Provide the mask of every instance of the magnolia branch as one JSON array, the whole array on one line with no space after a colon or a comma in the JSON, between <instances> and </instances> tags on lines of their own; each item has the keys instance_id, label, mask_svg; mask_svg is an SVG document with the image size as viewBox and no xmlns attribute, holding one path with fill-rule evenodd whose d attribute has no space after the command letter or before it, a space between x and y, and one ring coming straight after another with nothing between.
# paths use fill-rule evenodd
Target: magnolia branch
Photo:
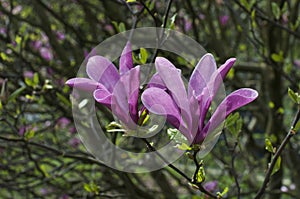
<instances>
[{"instance_id":1,"label":"magnolia branch","mask_svg":"<svg viewBox=\"0 0 300 199\"><path fill-rule=\"evenodd\" d=\"M168 166L169 167L175 171L183 177L190 183L197 186L198 189L203 193L209 196L214 199L218 199L219 198L212 193L208 191L203 187L201 183L197 183L194 181L195 180L188 177L188 176L175 166L167 160L151 145L147 140L143 138L142 140L144 141L147 146L149 150L157 154ZM198 163L197 166L196 170L198 171L200 167L200 166Z\"/></svg>"},{"instance_id":2,"label":"magnolia branch","mask_svg":"<svg viewBox=\"0 0 300 199\"><path fill-rule=\"evenodd\" d=\"M292 123L291 128L281 144L275 154L266 173L266 175L263 183L261 187L257 193L255 197L255 199L259 199L263 196L268 184L268 183L270 180L271 175L277 160L279 158L285 147L289 141L296 133L294 130L294 128L299 120L300 118L300 105Z\"/></svg>"},{"instance_id":3,"label":"magnolia branch","mask_svg":"<svg viewBox=\"0 0 300 199\"><path fill-rule=\"evenodd\" d=\"M63 157L79 160L85 162L94 163L101 166L108 167L97 160L91 157L88 157L87 154L82 155L78 155L67 153L46 145L31 141L28 141L24 139L20 138L9 138L2 136L0 136L0 140L4 140L10 142L22 142L26 144L28 146L34 146L51 152L57 155L59 155Z\"/></svg>"}]
</instances>

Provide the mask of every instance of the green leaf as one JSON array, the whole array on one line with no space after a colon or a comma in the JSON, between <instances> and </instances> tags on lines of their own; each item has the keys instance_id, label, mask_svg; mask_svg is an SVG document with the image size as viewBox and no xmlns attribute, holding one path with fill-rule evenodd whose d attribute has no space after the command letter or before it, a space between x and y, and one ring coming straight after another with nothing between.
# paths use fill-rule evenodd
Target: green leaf
<instances>
[{"instance_id":1,"label":"green leaf","mask_svg":"<svg viewBox=\"0 0 300 199\"><path fill-rule=\"evenodd\" d=\"M5 61L8 59L7 55L5 53L1 52L0 54L0 58Z\"/></svg>"},{"instance_id":2,"label":"green leaf","mask_svg":"<svg viewBox=\"0 0 300 199\"><path fill-rule=\"evenodd\" d=\"M139 59L140 57L140 61L143 65L144 64L147 62L148 57L148 53L146 49L145 48L141 48L140 50Z\"/></svg>"},{"instance_id":3,"label":"green leaf","mask_svg":"<svg viewBox=\"0 0 300 199\"><path fill-rule=\"evenodd\" d=\"M229 190L228 186L227 188L226 186L223 191L222 190L222 194L221 192L217 192L218 198L222 198Z\"/></svg>"},{"instance_id":4,"label":"green leaf","mask_svg":"<svg viewBox=\"0 0 300 199\"><path fill-rule=\"evenodd\" d=\"M186 151L187 150L191 150L192 148L188 145L186 143L182 143L175 146L178 148L178 149Z\"/></svg>"},{"instance_id":5,"label":"green leaf","mask_svg":"<svg viewBox=\"0 0 300 199\"><path fill-rule=\"evenodd\" d=\"M288 94L289 96L295 103L300 104L300 96L297 92L296 94L292 89L288 88Z\"/></svg>"},{"instance_id":6,"label":"green leaf","mask_svg":"<svg viewBox=\"0 0 300 199\"><path fill-rule=\"evenodd\" d=\"M253 29L254 28L258 27L257 26L255 19L256 15L256 10L252 10L251 15L251 20Z\"/></svg>"},{"instance_id":7,"label":"green leaf","mask_svg":"<svg viewBox=\"0 0 300 199\"><path fill-rule=\"evenodd\" d=\"M235 138L239 138L238 137L241 131L243 122L241 117L240 116L238 112L237 112L233 114L231 114L229 115L226 120L225 124L227 129L233 134Z\"/></svg>"},{"instance_id":8,"label":"green leaf","mask_svg":"<svg viewBox=\"0 0 300 199\"><path fill-rule=\"evenodd\" d=\"M99 186L98 186L93 182L88 183L90 184L85 183L84 185L84 189L88 192L91 193L95 193L97 196L99 194L100 190Z\"/></svg>"},{"instance_id":9,"label":"green leaf","mask_svg":"<svg viewBox=\"0 0 300 199\"><path fill-rule=\"evenodd\" d=\"M33 80L34 86L37 86L39 83L39 78L38 73L35 72L33 76Z\"/></svg>"},{"instance_id":10,"label":"green leaf","mask_svg":"<svg viewBox=\"0 0 300 199\"><path fill-rule=\"evenodd\" d=\"M291 24L291 28L293 31L297 31L295 30L299 27L300 23L300 17L299 15L295 23L296 24Z\"/></svg>"},{"instance_id":11,"label":"green leaf","mask_svg":"<svg viewBox=\"0 0 300 199\"><path fill-rule=\"evenodd\" d=\"M106 126L106 130L121 129L122 128L121 124L118 123L114 121L110 123Z\"/></svg>"},{"instance_id":12,"label":"green leaf","mask_svg":"<svg viewBox=\"0 0 300 199\"><path fill-rule=\"evenodd\" d=\"M87 192L91 193L92 191L92 189L91 189L89 184L85 183L84 184L84 188Z\"/></svg>"},{"instance_id":13,"label":"green leaf","mask_svg":"<svg viewBox=\"0 0 300 199\"><path fill-rule=\"evenodd\" d=\"M272 171L271 175L272 175L278 171L280 169L281 165L281 156L279 156Z\"/></svg>"},{"instance_id":14,"label":"green leaf","mask_svg":"<svg viewBox=\"0 0 300 199\"><path fill-rule=\"evenodd\" d=\"M281 107L279 107L276 112L280 114L284 114L284 109Z\"/></svg>"},{"instance_id":15,"label":"green leaf","mask_svg":"<svg viewBox=\"0 0 300 199\"><path fill-rule=\"evenodd\" d=\"M118 32L122 32L126 31L125 24L123 22L119 23L115 21L112 21L113 26L115 27Z\"/></svg>"},{"instance_id":16,"label":"green leaf","mask_svg":"<svg viewBox=\"0 0 300 199\"><path fill-rule=\"evenodd\" d=\"M285 61L284 60L283 56L283 52L281 50L280 53L276 54L276 53L271 54L271 56L272 60L278 63Z\"/></svg>"},{"instance_id":17,"label":"green leaf","mask_svg":"<svg viewBox=\"0 0 300 199\"><path fill-rule=\"evenodd\" d=\"M226 77L231 80L234 78L235 74L235 69L233 68L231 68L228 73Z\"/></svg>"},{"instance_id":18,"label":"green leaf","mask_svg":"<svg viewBox=\"0 0 300 199\"><path fill-rule=\"evenodd\" d=\"M15 42L19 45L21 43L22 39L21 37L17 35L15 39Z\"/></svg>"},{"instance_id":19,"label":"green leaf","mask_svg":"<svg viewBox=\"0 0 300 199\"><path fill-rule=\"evenodd\" d=\"M26 88L25 86L24 86L20 88L15 91L8 97L8 101L9 101L13 100L21 94Z\"/></svg>"},{"instance_id":20,"label":"green leaf","mask_svg":"<svg viewBox=\"0 0 300 199\"><path fill-rule=\"evenodd\" d=\"M237 112L233 114L230 114L227 118L225 123L226 127L234 125L237 120L239 117L239 113Z\"/></svg>"},{"instance_id":21,"label":"green leaf","mask_svg":"<svg viewBox=\"0 0 300 199\"><path fill-rule=\"evenodd\" d=\"M280 17L281 13L280 8L277 3L273 2L271 3L272 11L272 12L276 20L277 18L277 21Z\"/></svg>"},{"instance_id":22,"label":"green leaf","mask_svg":"<svg viewBox=\"0 0 300 199\"><path fill-rule=\"evenodd\" d=\"M293 129L296 133L300 128L300 121L298 121L295 126L294 128L293 126Z\"/></svg>"},{"instance_id":23,"label":"green leaf","mask_svg":"<svg viewBox=\"0 0 300 199\"><path fill-rule=\"evenodd\" d=\"M25 77L25 81L26 85L31 86L29 87L37 88L39 85L39 77L38 73L35 72L32 78Z\"/></svg>"},{"instance_id":24,"label":"green leaf","mask_svg":"<svg viewBox=\"0 0 300 199\"><path fill-rule=\"evenodd\" d=\"M61 94L57 92L56 91L56 95L60 101L64 102L62 103L69 107L71 107L71 103L70 102L66 97Z\"/></svg>"},{"instance_id":25,"label":"green leaf","mask_svg":"<svg viewBox=\"0 0 300 199\"><path fill-rule=\"evenodd\" d=\"M131 3L136 2L136 0L126 0L127 3Z\"/></svg>"},{"instance_id":26,"label":"green leaf","mask_svg":"<svg viewBox=\"0 0 300 199\"><path fill-rule=\"evenodd\" d=\"M31 86L29 87L33 87L33 82L31 78L25 77L25 81L26 85Z\"/></svg>"},{"instance_id":27,"label":"green leaf","mask_svg":"<svg viewBox=\"0 0 300 199\"><path fill-rule=\"evenodd\" d=\"M270 101L268 104L269 108L272 109L276 106L275 105L274 102Z\"/></svg>"},{"instance_id":28,"label":"green leaf","mask_svg":"<svg viewBox=\"0 0 300 199\"><path fill-rule=\"evenodd\" d=\"M123 32L126 31L125 24L123 22L119 23L119 27L118 25L119 29L119 32Z\"/></svg>"},{"instance_id":29,"label":"green leaf","mask_svg":"<svg viewBox=\"0 0 300 199\"><path fill-rule=\"evenodd\" d=\"M250 5L247 0L240 0L241 5L243 5L249 12L251 8Z\"/></svg>"},{"instance_id":30,"label":"green leaf","mask_svg":"<svg viewBox=\"0 0 300 199\"><path fill-rule=\"evenodd\" d=\"M53 85L51 84L50 80L46 79L44 84L42 88L42 90L49 90L53 89Z\"/></svg>"},{"instance_id":31,"label":"green leaf","mask_svg":"<svg viewBox=\"0 0 300 199\"><path fill-rule=\"evenodd\" d=\"M184 136L183 135L179 130L171 128L168 128L167 131L168 137L169 135L170 140L174 140L175 142L179 144L184 143L188 142L187 141L186 137Z\"/></svg>"},{"instance_id":32,"label":"green leaf","mask_svg":"<svg viewBox=\"0 0 300 199\"><path fill-rule=\"evenodd\" d=\"M33 129L31 129L25 133L25 139L28 140L32 138L32 136L33 138L35 134L35 130Z\"/></svg>"},{"instance_id":33,"label":"green leaf","mask_svg":"<svg viewBox=\"0 0 300 199\"><path fill-rule=\"evenodd\" d=\"M178 133L180 132L176 129L169 128L167 129L167 133L168 135L170 140L173 140L177 134Z\"/></svg>"},{"instance_id":34,"label":"green leaf","mask_svg":"<svg viewBox=\"0 0 300 199\"><path fill-rule=\"evenodd\" d=\"M273 146L271 142L267 137L265 140L265 149L270 152L273 153L274 151L274 150Z\"/></svg>"},{"instance_id":35,"label":"green leaf","mask_svg":"<svg viewBox=\"0 0 300 199\"><path fill-rule=\"evenodd\" d=\"M202 183L205 179L205 172L203 164L203 162L202 160L199 164L201 165L196 175L196 182L198 183Z\"/></svg>"},{"instance_id":36,"label":"green leaf","mask_svg":"<svg viewBox=\"0 0 300 199\"><path fill-rule=\"evenodd\" d=\"M174 14L171 18L169 28L173 30L175 29L175 23L177 14Z\"/></svg>"},{"instance_id":37,"label":"green leaf","mask_svg":"<svg viewBox=\"0 0 300 199\"><path fill-rule=\"evenodd\" d=\"M5 89L6 91L7 83L7 79L5 79L2 84L0 94L0 98L4 97L6 95L5 91L6 93Z\"/></svg>"},{"instance_id":38,"label":"green leaf","mask_svg":"<svg viewBox=\"0 0 300 199\"><path fill-rule=\"evenodd\" d=\"M288 12L288 5L287 1L285 1L281 10L282 13Z\"/></svg>"},{"instance_id":39,"label":"green leaf","mask_svg":"<svg viewBox=\"0 0 300 199\"><path fill-rule=\"evenodd\" d=\"M47 166L49 165L44 164L43 163L40 167L42 171L46 177L50 177L49 173L47 171Z\"/></svg>"}]
</instances>

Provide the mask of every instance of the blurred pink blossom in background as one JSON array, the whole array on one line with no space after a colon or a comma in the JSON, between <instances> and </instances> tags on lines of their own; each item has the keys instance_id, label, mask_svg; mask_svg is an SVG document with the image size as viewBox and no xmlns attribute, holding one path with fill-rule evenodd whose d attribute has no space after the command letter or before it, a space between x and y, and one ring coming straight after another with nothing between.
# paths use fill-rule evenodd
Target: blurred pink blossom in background
<instances>
[{"instance_id":1,"label":"blurred pink blossom in background","mask_svg":"<svg viewBox=\"0 0 300 199\"><path fill-rule=\"evenodd\" d=\"M41 57L45 59L47 61L51 61L53 59L53 55L49 48L43 47L42 46L39 50Z\"/></svg>"},{"instance_id":2,"label":"blurred pink blossom in background","mask_svg":"<svg viewBox=\"0 0 300 199\"><path fill-rule=\"evenodd\" d=\"M58 127L62 128L66 128L71 122L68 118L64 117L60 117L62 118L58 119L57 124Z\"/></svg>"},{"instance_id":3,"label":"blurred pink blossom in background","mask_svg":"<svg viewBox=\"0 0 300 199\"><path fill-rule=\"evenodd\" d=\"M222 15L224 16L220 16L219 19L221 25L223 26L227 25L228 22L230 17L227 15Z\"/></svg>"},{"instance_id":4,"label":"blurred pink blossom in background","mask_svg":"<svg viewBox=\"0 0 300 199\"><path fill-rule=\"evenodd\" d=\"M23 74L24 78L33 78L34 74L32 71L25 71Z\"/></svg>"},{"instance_id":5,"label":"blurred pink blossom in background","mask_svg":"<svg viewBox=\"0 0 300 199\"><path fill-rule=\"evenodd\" d=\"M80 139L76 138L75 136L74 138L70 139L68 143L69 145L75 148L77 148L80 143L81 143Z\"/></svg>"}]
</instances>

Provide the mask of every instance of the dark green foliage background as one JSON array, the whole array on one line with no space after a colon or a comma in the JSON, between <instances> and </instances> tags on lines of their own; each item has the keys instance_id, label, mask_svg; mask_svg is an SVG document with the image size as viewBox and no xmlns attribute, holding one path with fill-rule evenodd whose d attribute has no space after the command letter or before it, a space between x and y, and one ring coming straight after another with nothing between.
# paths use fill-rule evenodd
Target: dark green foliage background
<instances>
[{"instance_id":1,"label":"dark green foliage background","mask_svg":"<svg viewBox=\"0 0 300 199\"><path fill-rule=\"evenodd\" d=\"M270 153L265 150L265 138L269 138L274 147L278 147L288 131L297 107L287 96L288 87L295 91L299 90L300 71L299 18L300 1L294 0L262 0L209 0L205 1L191 0L175 0L171 1L153 0L139 0L128 3L124 0L0 0L0 78L0 198L194 198L209 198L200 192L195 190L179 175L170 168L144 174L123 173L106 167L93 158L78 141L78 136L74 130L69 94L71 90L63 84L68 79L75 76L87 52L107 38L123 30L128 30L135 27L160 27L173 28L188 35L197 41L209 52L214 54L219 65L230 57L237 57L237 62L225 82L226 90L230 91L243 87L250 87L258 90L260 96L255 102L239 110L243 125L238 136L225 129L217 145L209 155L204 158L204 166L206 173L206 182L218 180L218 187L213 193L229 188L226 198L253 198L261 185L270 159ZM295 135L282 154L282 165L278 172L273 175L265 195L266 198L297 198L300 194L300 147L299 136ZM175 56L169 55L168 59L181 69L188 79L194 65L187 64ZM188 175L192 175L194 170L193 163L186 156L174 163ZM49 59L45 58L38 49L33 47L33 41L41 41L54 57ZM107 124L113 119L106 110L100 107L99 112L101 122ZM36 73L35 78L24 78L25 71ZM138 143L139 150L146 149L143 143ZM59 38L58 33L63 33L65 37ZM120 134L115 139L124 139ZM176 20L172 24L172 19L176 14Z\"/></svg>"}]
</instances>

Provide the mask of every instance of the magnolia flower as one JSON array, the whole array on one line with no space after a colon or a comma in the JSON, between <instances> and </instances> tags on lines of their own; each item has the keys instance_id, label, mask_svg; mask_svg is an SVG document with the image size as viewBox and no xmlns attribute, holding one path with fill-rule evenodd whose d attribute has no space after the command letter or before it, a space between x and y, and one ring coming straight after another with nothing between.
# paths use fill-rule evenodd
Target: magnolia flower
<instances>
[{"instance_id":1,"label":"magnolia flower","mask_svg":"<svg viewBox=\"0 0 300 199\"><path fill-rule=\"evenodd\" d=\"M41 47L39 50L41 57L47 61L51 61L53 59L53 55L50 49L45 47Z\"/></svg>"},{"instance_id":2,"label":"magnolia flower","mask_svg":"<svg viewBox=\"0 0 300 199\"><path fill-rule=\"evenodd\" d=\"M66 128L71 122L68 118L64 117L62 117L58 119L57 124L60 128Z\"/></svg>"},{"instance_id":3,"label":"magnolia flower","mask_svg":"<svg viewBox=\"0 0 300 199\"><path fill-rule=\"evenodd\" d=\"M42 41L38 40L34 41L33 42L32 40L31 45L34 49L35 50L39 50L42 46L43 45Z\"/></svg>"},{"instance_id":4,"label":"magnolia flower","mask_svg":"<svg viewBox=\"0 0 300 199\"><path fill-rule=\"evenodd\" d=\"M219 17L220 24L223 26L227 25L228 22L230 17L227 15L223 15Z\"/></svg>"},{"instance_id":5,"label":"magnolia flower","mask_svg":"<svg viewBox=\"0 0 300 199\"><path fill-rule=\"evenodd\" d=\"M25 71L23 74L23 75L25 78L29 78L32 79L34 75L34 72L32 71Z\"/></svg>"},{"instance_id":6,"label":"magnolia flower","mask_svg":"<svg viewBox=\"0 0 300 199\"><path fill-rule=\"evenodd\" d=\"M65 38L65 34L63 32L57 31L56 34L57 39L60 40L64 40Z\"/></svg>"},{"instance_id":7,"label":"magnolia flower","mask_svg":"<svg viewBox=\"0 0 300 199\"><path fill-rule=\"evenodd\" d=\"M210 192L214 192L217 188L218 184L218 181L214 180L215 181L210 181L205 183L203 186L206 190Z\"/></svg>"},{"instance_id":8,"label":"magnolia flower","mask_svg":"<svg viewBox=\"0 0 300 199\"><path fill-rule=\"evenodd\" d=\"M68 141L68 144L74 148L77 148L81 142L79 141L81 140L75 137L74 137L72 138Z\"/></svg>"},{"instance_id":9,"label":"magnolia flower","mask_svg":"<svg viewBox=\"0 0 300 199\"><path fill-rule=\"evenodd\" d=\"M89 58L86 67L86 71L89 78L74 78L67 81L66 84L72 87L90 92L93 92L94 99L99 103L104 105L109 108L118 119L129 129L134 129L138 121L139 116L138 113L138 101L140 77L140 66L133 67L132 51L130 43L128 41L121 55L119 63L119 71L111 61L104 57L96 55Z\"/></svg>"},{"instance_id":10,"label":"magnolia flower","mask_svg":"<svg viewBox=\"0 0 300 199\"><path fill-rule=\"evenodd\" d=\"M181 77L181 73L171 62L166 59L158 56L155 61L157 72L158 73L152 77L151 84L143 93L141 98L144 106L151 112L158 115L166 116L167 121L181 132L191 144L201 144L208 135L218 128L219 128L229 114L240 107L252 102L258 95L257 91L249 88L243 88L235 91L226 97L218 106L206 124L205 123L205 119L212 101L226 75L235 62L234 58L227 60L226 63L221 66L217 69L215 61L211 54L204 55L195 68L192 74L189 82L187 92Z\"/></svg>"}]
</instances>

